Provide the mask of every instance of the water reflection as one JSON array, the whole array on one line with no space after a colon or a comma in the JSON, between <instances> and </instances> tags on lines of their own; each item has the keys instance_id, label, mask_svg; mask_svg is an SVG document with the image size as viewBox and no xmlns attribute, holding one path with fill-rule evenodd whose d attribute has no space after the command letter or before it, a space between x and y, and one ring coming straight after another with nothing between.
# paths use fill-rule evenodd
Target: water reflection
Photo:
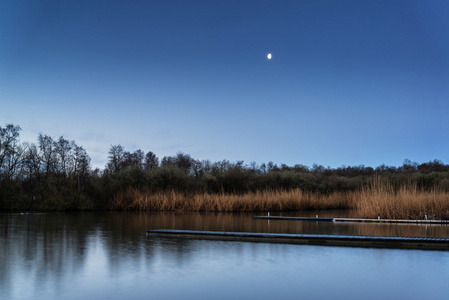
<instances>
[{"instance_id":1,"label":"water reflection","mask_svg":"<svg viewBox=\"0 0 449 300\"><path fill-rule=\"evenodd\" d=\"M387 236L439 237L449 237L449 225L443 225L398 224L388 223L379 224L375 223L335 222L293 221L267 220L254 219L252 214L209 214L187 213L146 213L144 214L134 214L133 220L135 229L139 228L154 229L162 228L167 229L215 230L224 231L262 232L281 233L335 234L340 235L364 235ZM315 216L315 211L308 214L297 214L297 216ZM127 215L122 215L117 217L127 219ZM322 213L320 214L324 217L330 217ZM132 226L128 222L127 226Z\"/></svg>"},{"instance_id":2,"label":"water reflection","mask_svg":"<svg viewBox=\"0 0 449 300\"><path fill-rule=\"evenodd\" d=\"M330 296L323 291L322 285L326 285L334 298L356 299L355 295L366 298L365 291L371 291L372 295L392 297L376 288L382 283L391 294L412 290L411 299L416 299L416 295L445 299L449 296L445 286L449 277L445 262L449 261L449 252L325 247L234 242L185 240L181 239L146 238L144 230L158 228L267 232L404 236L449 237L448 225L430 225L331 223L256 220L249 214L150 213L89 213L10 214L0 214L0 295L5 299L146 299L150 298L165 299L181 298L190 299L209 297L217 299L241 298L245 297L266 299L275 298L297 298L297 288L302 287L300 295L312 299L324 299ZM266 286L271 289L261 291ZM351 293L347 291L351 284Z\"/></svg>"}]
</instances>

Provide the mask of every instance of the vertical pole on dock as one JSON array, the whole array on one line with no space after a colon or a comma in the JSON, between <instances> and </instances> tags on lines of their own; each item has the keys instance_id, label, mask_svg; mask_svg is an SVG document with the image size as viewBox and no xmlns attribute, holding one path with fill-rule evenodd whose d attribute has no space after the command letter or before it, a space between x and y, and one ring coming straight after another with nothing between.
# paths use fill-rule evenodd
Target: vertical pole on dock
<instances>
[{"instance_id":1,"label":"vertical pole on dock","mask_svg":"<svg viewBox=\"0 0 449 300\"><path fill-rule=\"evenodd\" d=\"M425 214L425 220L428 220L428 217L426 211Z\"/></svg>"},{"instance_id":2,"label":"vertical pole on dock","mask_svg":"<svg viewBox=\"0 0 449 300\"><path fill-rule=\"evenodd\" d=\"M268 212L268 216L270 216L270 212Z\"/></svg>"}]
</instances>

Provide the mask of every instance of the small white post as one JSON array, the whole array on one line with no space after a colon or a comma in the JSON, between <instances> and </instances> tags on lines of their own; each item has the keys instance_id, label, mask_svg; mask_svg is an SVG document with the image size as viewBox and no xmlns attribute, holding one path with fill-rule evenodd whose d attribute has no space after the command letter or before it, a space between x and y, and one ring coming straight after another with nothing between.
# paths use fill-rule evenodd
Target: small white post
<instances>
[{"instance_id":1,"label":"small white post","mask_svg":"<svg viewBox=\"0 0 449 300\"><path fill-rule=\"evenodd\" d=\"M428 220L428 217L426 212L425 215L425 220Z\"/></svg>"},{"instance_id":2,"label":"small white post","mask_svg":"<svg viewBox=\"0 0 449 300\"><path fill-rule=\"evenodd\" d=\"M318 215L316 215L316 218L318 218Z\"/></svg>"},{"instance_id":3,"label":"small white post","mask_svg":"<svg viewBox=\"0 0 449 300\"><path fill-rule=\"evenodd\" d=\"M380 220L380 216L378 216L378 220Z\"/></svg>"},{"instance_id":4,"label":"small white post","mask_svg":"<svg viewBox=\"0 0 449 300\"><path fill-rule=\"evenodd\" d=\"M270 212L268 212L268 216L270 216Z\"/></svg>"}]
</instances>

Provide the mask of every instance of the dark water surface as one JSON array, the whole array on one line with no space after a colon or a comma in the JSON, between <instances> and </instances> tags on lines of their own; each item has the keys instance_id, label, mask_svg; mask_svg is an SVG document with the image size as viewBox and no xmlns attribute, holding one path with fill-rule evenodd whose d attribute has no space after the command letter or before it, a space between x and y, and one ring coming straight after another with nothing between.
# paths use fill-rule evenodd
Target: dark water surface
<instances>
[{"instance_id":1,"label":"dark water surface","mask_svg":"<svg viewBox=\"0 0 449 300\"><path fill-rule=\"evenodd\" d=\"M322 223L306 221L270 221L253 219L251 214L150 213L82 212L84 213L0 214L0 299L259 299L449 299L449 251L400 250L275 244L154 238L147 238L144 230L159 228L264 232L401 236L449 237L449 225L410 225L398 224ZM320 217L350 216L348 212L319 212ZM315 216L316 212L288 213L292 216Z\"/></svg>"}]
</instances>

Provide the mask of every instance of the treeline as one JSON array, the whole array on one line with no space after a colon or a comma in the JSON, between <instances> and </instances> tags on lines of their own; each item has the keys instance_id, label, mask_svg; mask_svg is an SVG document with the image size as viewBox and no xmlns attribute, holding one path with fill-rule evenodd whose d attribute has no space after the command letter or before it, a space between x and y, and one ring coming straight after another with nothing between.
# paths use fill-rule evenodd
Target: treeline
<instances>
[{"instance_id":1,"label":"treeline","mask_svg":"<svg viewBox=\"0 0 449 300\"><path fill-rule=\"evenodd\" d=\"M241 195L266 191L283 191L300 190L305 193L324 195L357 191L368 186L375 178L387 181L390 186L398 190L405 185L424 191L438 190L445 193L449 191L449 166L438 160L420 164L405 160L402 166L396 167L383 165L375 168L362 166L344 166L337 168L332 168L316 165L309 167L302 165L289 166L284 164L278 165L272 162L260 164L252 163L246 164L242 161L232 162L226 160L215 162L194 159L188 154L180 153L160 159L151 151L147 152L140 150L130 152L120 145L112 145L109 150L108 162L103 170L92 169L89 157L84 148L62 137L55 139L47 135L39 134L37 143L20 143L20 127L10 124L0 128L0 209L15 210L31 209L36 210L66 210L109 209L113 207L114 199L130 190L145 194L177 193L187 197L200 194Z\"/></svg>"},{"instance_id":2,"label":"treeline","mask_svg":"<svg viewBox=\"0 0 449 300\"><path fill-rule=\"evenodd\" d=\"M55 139L47 135L39 134L37 143L20 143L19 136L21 128L12 124L8 124L4 128L0 127L0 209L16 210L21 209L51 209L56 210L79 209L90 209L96 206L92 197L92 185L91 181L94 175L91 169L89 157L84 148L71 141L67 140L62 137Z\"/></svg>"}]
</instances>

